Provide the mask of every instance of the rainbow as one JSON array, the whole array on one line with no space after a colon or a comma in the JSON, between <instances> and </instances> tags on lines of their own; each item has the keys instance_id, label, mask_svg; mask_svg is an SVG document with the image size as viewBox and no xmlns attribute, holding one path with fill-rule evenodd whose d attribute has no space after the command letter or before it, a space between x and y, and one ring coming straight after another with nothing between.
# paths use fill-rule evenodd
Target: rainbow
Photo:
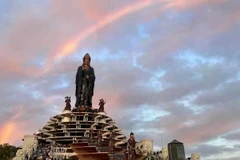
<instances>
[{"instance_id":1,"label":"rainbow","mask_svg":"<svg viewBox=\"0 0 240 160\"><path fill-rule=\"evenodd\" d=\"M95 24L89 27L82 31L75 37L74 37L59 47L52 57L50 57L48 61L44 70L44 73L49 71L52 67L55 60L64 58L65 57L72 54L77 48L80 42L84 40L90 35L107 25L112 23L118 20L122 17L129 14L137 11L154 4L158 2L160 2L160 0L142 0L124 7L117 11L113 13L109 14Z\"/></svg>"},{"instance_id":2,"label":"rainbow","mask_svg":"<svg viewBox=\"0 0 240 160\"><path fill-rule=\"evenodd\" d=\"M17 129L15 122L11 122L13 121L9 122L8 122L4 124L3 125L0 131L1 131L0 134L1 139L0 140L0 144L4 143L8 143L9 141L10 139L11 141L11 135L12 137L14 132L12 131L16 131L17 133L17 131L16 127Z\"/></svg>"}]
</instances>

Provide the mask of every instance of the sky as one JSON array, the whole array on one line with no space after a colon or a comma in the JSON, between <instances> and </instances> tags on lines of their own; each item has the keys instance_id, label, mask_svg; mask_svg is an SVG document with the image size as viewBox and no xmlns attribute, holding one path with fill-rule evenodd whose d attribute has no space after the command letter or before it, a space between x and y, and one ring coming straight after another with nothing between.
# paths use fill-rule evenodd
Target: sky
<instances>
[{"instance_id":1,"label":"sky","mask_svg":"<svg viewBox=\"0 0 240 160\"><path fill-rule=\"evenodd\" d=\"M96 77L95 92L93 99L93 108L98 108L98 103L101 98L106 99L105 112L117 122L117 126L121 128L128 138L129 132L134 132L136 139L153 139L155 151L175 139L184 143L187 157L192 153L199 153L204 160L214 160L218 159L233 160L240 160L240 84L240 46L240 0L117 0L113 1L107 0L72 0L64 1L52 0L12 1L0 0L0 86L1 90L0 111L0 143L6 142L16 145L22 144L22 138L27 134L32 134L45 125L51 117L61 113L65 106L64 96L72 96L72 107L75 102L75 78L77 69L82 63L82 57L88 52L91 56L91 65L94 69Z\"/></svg>"}]
</instances>

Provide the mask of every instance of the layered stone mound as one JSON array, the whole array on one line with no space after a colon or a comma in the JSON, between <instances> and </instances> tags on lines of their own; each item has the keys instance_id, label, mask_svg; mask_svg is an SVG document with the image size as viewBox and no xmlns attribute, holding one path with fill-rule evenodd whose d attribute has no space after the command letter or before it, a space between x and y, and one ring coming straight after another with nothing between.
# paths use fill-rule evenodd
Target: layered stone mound
<instances>
[{"instance_id":1,"label":"layered stone mound","mask_svg":"<svg viewBox=\"0 0 240 160\"><path fill-rule=\"evenodd\" d=\"M69 158L85 160L108 160L127 159L127 152L126 148L127 143L127 139L120 128L115 125L115 121L104 112L98 112L100 111L85 108L85 109L64 110L62 113L51 118L43 128L38 130L40 132L37 136L39 141L45 142L51 144L56 144L56 146L59 144L66 145L70 148L66 149L68 153L62 153L56 152L56 155L53 151L52 157L58 157L61 155L65 155ZM136 151L138 160L146 158L147 151L152 150L152 140L143 140L136 144L137 148ZM112 139L110 137L111 132L115 133ZM113 145L109 145L111 140Z\"/></svg>"},{"instance_id":2,"label":"layered stone mound","mask_svg":"<svg viewBox=\"0 0 240 160\"><path fill-rule=\"evenodd\" d=\"M92 136L92 141L97 141L98 132L101 131L101 135L103 143L108 144L109 140L109 131L114 131L115 135L114 142L114 146L117 148L124 146L127 142L126 136L122 133L121 129L115 126L115 122L111 117L107 116L105 112L82 112L65 110L60 114L50 118L46 125L41 129L39 129L38 139L55 144L71 144L75 142L89 142L90 137Z\"/></svg>"}]
</instances>

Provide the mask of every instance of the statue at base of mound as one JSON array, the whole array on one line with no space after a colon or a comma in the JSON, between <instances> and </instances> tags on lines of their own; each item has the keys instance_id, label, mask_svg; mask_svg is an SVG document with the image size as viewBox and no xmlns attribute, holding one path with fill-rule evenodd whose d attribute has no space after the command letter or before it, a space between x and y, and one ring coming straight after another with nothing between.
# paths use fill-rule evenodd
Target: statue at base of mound
<instances>
[{"instance_id":1,"label":"statue at base of mound","mask_svg":"<svg viewBox=\"0 0 240 160\"><path fill-rule=\"evenodd\" d=\"M128 155L128 160L135 160L136 156L135 148L136 142L134 137L134 133L131 132L130 135L130 139L129 137L127 145Z\"/></svg>"}]
</instances>

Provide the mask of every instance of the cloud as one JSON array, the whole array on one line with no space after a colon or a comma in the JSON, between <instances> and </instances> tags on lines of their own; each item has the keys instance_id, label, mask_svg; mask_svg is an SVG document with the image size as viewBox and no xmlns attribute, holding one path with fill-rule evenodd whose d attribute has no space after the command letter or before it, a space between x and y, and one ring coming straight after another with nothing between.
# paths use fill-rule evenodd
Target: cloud
<instances>
[{"instance_id":1,"label":"cloud","mask_svg":"<svg viewBox=\"0 0 240 160\"><path fill-rule=\"evenodd\" d=\"M24 134L31 134L46 123L50 117L60 113L64 107L64 96L72 96L72 107L75 102L75 77L77 69L82 63L82 57L88 51L92 57L91 65L95 68L96 77L95 94L93 98L95 108L97 108L98 100L103 97L106 101L105 109L109 116L116 120L118 126L122 128L127 137L130 132L135 132L137 140L153 138L156 149L161 147L161 134L163 135L164 145L176 138L185 143L187 153L196 152L201 154L203 159L214 159L211 155L220 155L224 150L227 154L238 157L232 154L240 147L236 144L229 146L221 142L220 146L204 144L222 136L229 143L237 139L239 120L238 112L239 96L239 44L239 1L214 1L198 0L191 2L184 0L177 1L119 1L106 5L106 0L100 3L96 1L86 2L77 1L63 2L52 1L34 2L27 5L22 4L18 7L10 2L5 5L10 7L1 21L0 25L4 22L6 26L1 29L0 52L2 59L0 66L1 93L0 132L1 142L8 141L15 144L19 144ZM3 130L9 131L4 135ZM16 132L20 134L12 134Z\"/></svg>"},{"instance_id":2,"label":"cloud","mask_svg":"<svg viewBox=\"0 0 240 160\"><path fill-rule=\"evenodd\" d=\"M239 133L240 131L238 130L225 134L225 135L221 137L227 140L234 141L239 141ZM238 147L238 145L235 146Z\"/></svg>"},{"instance_id":3,"label":"cloud","mask_svg":"<svg viewBox=\"0 0 240 160\"><path fill-rule=\"evenodd\" d=\"M224 145L219 146L211 145L200 144L200 145L189 148L188 151L190 153L197 153L201 155L201 157L214 157L215 155L216 159L218 157L224 158L222 157L217 155L220 155L225 152L228 152L237 151L237 148L231 148L227 147Z\"/></svg>"}]
</instances>

